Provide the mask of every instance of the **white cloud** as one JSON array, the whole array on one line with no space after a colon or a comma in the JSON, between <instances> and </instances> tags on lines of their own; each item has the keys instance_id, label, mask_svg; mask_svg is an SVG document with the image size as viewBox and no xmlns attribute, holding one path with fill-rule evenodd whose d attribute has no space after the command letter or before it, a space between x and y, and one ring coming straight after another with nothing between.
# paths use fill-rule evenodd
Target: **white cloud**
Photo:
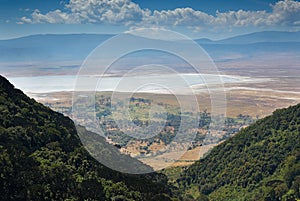
<instances>
[{"instance_id":1,"label":"white cloud","mask_svg":"<svg viewBox=\"0 0 300 201\"><path fill-rule=\"evenodd\" d=\"M32 13L30 17L22 17L19 22L24 23L55 23L78 24L88 23L103 24L111 24L131 26L183 26L192 27L196 30L203 30L203 28L211 28L226 27L230 28L235 27L260 26L264 27L273 26L299 26L300 12L300 2L293 0L286 0L280 1L273 5L270 5L273 11L269 12L263 10L259 11L247 11L243 10L223 12L223 13L217 11L215 15L210 15L204 12L192 9L193 8L178 8L174 10L151 11L147 9L143 9L137 4L129 0L71 0L66 5L64 10L55 10L44 14L37 10Z\"/></svg>"},{"instance_id":2,"label":"white cloud","mask_svg":"<svg viewBox=\"0 0 300 201\"><path fill-rule=\"evenodd\" d=\"M151 11L142 9L138 5L128 0L70 0L68 4L65 7L65 11L60 10L56 10L43 14L38 10L34 11L29 18L25 16L19 20L25 23L56 23L60 24L62 23L69 24L92 23L96 23L119 24L123 24L128 25L134 23L141 22L146 15Z\"/></svg>"},{"instance_id":3,"label":"white cloud","mask_svg":"<svg viewBox=\"0 0 300 201\"><path fill-rule=\"evenodd\" d=\"M240 10L236 11L230 11L225 13L221 13L217 12L216 16L214 19L215 24L221 25L237 27L242 26L255 26L264 25L264 23L263 21L268 14L264 11L249 11Z\"/></svg>"},{"instance_id":4,"label":"white cloud","mask_svg":"<svg viewBox=\"0 0 300 201\"><path fill-rule=\"evenodd\" d=\"M214 17L200 11L196 11L191 8L176 8L178 9L165 11L166 10L158 11L154 11L152 16L146 16L148 17L144 20L148 23L153 23L158 25L162 24L163 25L169 25L178 26L176 25L183 26L188 26L206 24L210 24L212 21Z\"/></svg>"},{"instance_id":5,"label":"white cloud","mask_svg":"<svg viewBox=\"0 0 300 201\"><path fill-rule=\"evenodd\" d=\"M300 2L291 0L286 0L284 1L280 1L278 2L274 5L272 5L273 12L272 13L269 17L268 19L271 24L288 25L295 25L295 22L299 21L300 17Z\"/></svg>"},{"instance_id":6,"label":"white cloud","mask_svg":"<svg viewBox=\"0 0 300 201\"><path fill-rule=\"evenodd\" d=\"M80 18L76 15L73 13L67 14L69 13L61 12L63 11L56 9L58 10L51 11L45 14L43 14L38 10L37 9L31 14L32 18L33 19L26 19L32 21L32 23L55 23L59 24L68 23L76 24L77 23L81 23Z\"/></svg>"}]
</instances>

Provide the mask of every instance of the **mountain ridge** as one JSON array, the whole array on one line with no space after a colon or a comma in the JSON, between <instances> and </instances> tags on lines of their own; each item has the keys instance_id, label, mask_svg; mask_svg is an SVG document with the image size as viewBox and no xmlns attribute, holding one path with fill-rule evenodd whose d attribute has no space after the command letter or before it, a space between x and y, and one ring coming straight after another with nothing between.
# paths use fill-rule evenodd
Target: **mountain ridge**
<instances>
[{"instance_id":1,"label":"mountain ridge","mask_svg":"<svg viewBox=\"0 0 300 201\"><path fill-rule=\"evenodd\" d=\"M215 40L208 38L198 38L192 39L196 41L201 41L209 43L238 43L238 42L234 40L241 39L248 40L252 38L256 39L256 41L254 42L244 41L244 43L270 42L300 42L300 37L299 39L300 31L262 31L260 32L255 32L243 34L238 35L221 39L217 40ZM27 39L43 37L66 37L70 36L79 37L102 37L102 39L107 39L117 35L119 34L107 34L85 33L81 33L59 34L51 34L45 33L47 34L36 34L23 36L14 38L6 39L1 39L0 42L7 41L13 41Z\"/></svg>"},{"instance_id":2,"label":"mountain ridge","mask_svg":"<svg viewBox=\"0 0 300 201\"><path fill-rule=\"evenodd\" d=\"M75 62L78 66L96 47L115 35L105 34L42 34L38 35L33 35L14 39L4 40L0 40L0 64L7 67L7 63L12 63L21 62L20 66L27 64L29 61L35 68L35 62L42 62L46 65L60 65L54 62ZM296 53L300 52L299 44L300 42L300 32L257 32L217 41L213 41L208 39L194 39L198 44L204 48L213 59L218 61L221 58L227 55L241 55L241 58L247 59L251 55L258 55L266 53L270 54L279 53ZM36 66L36 68L43 68L40 66Z\"/></svg>"},{"instance_id":3,"label":"mountain ridge","mask_svg":"<svg viewBox=\"0 0 300 201\"><path fill-rule=\"evenodd\" d=\"M15 88L6 78L0 76L0 168L1 200L118 200L150 200L161 199L170 200L172 195L166 179L164 175L156 173L144 175L135 175L123 174L110 169L102 165L92 158L82 145L78 135L74 124L70 118L66 117L62 114L58 113L28 97L20 90ZM116 148L112 145L107 144L103 138L91 132L87 132L83 127L79 127L78 132L84 132L88 137L97 136L98 141L94 144L99 150L103 150ZM119 160L126 160L130 163L135 163L134 159L125 156ZM113 154L113 151L104 153Z\"/></svg>"},{"instance_id":4,"label":"mountain ridge","mask_svg":"<svg viewBox=\"0 0 300 201\"><path fill-rule=\"evenodd\" d=\"M218 40L212 40L205 38L200 39L196 39L197 42L201 44L243 44L264 43L275 43L296 42L300 42L300 31L291 32L287 31L263 31L261 32L256 32L245 34L235 36Z\"/></svg>"}]
</instances>

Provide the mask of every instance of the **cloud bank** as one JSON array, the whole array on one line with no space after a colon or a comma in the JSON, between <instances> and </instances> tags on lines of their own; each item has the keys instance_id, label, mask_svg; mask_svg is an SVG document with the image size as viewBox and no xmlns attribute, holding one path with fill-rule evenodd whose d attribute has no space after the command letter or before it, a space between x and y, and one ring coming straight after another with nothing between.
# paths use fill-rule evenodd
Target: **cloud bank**
<instances>
[{"instance_id":1,"label":"cloud bank","mask_svg":"<svg viewBox=\"0 0 300 201\"><path fill-rule=\"evenodd\" d=\"M275 5L270 5L272 11L268 12L264 10L254 11L247 11L243 10L223 12L216 12L215 15L210 15L204 12L190 8L178 8L174 10L164 10L160 11L156 10L143 9L137 4L129 0L70 0L65 6L64 10L59 10L59 9L43 13L36 9L30 16L25 16L20 19L18 23L30 23L34 24L41 23L66 24L108 24L115 25L136 26L185 26L199 30L206 28L210 28L215 29L225 27L229 28L242 27L249 27L253 26L258 27L267 27L288 26L300 29L300 2L293 0L288 0L278 1Z\"/></svg>"}]
</instances>

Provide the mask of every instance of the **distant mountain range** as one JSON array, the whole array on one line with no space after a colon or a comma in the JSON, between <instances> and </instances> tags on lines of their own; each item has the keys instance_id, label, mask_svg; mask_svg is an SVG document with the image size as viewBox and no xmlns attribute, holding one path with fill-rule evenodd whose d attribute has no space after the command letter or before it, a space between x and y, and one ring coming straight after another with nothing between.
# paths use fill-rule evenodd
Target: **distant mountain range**
<instances>
[{"instance_id":1,"label":"distant mountain range","mask_svg":"<svg viewBox=\"0 0 300 201\"><path fill-rule=\"evenodd\" d=\"M47 34L43 35L35 35L19 38L7 40L0 40L0 61L8 61L6 62L15 61L48 61L71 60L81 60L85 58L90 52L100 44L106 40L112 37L114 35L98 34L74 34L58 35Z\"/></svg>"},{"instance_id":2,"label":"distant mountain range","mask_svg":"<svg viewBox=\"0 0 300 201\"><path fill-rule=\"evenodd\" d=\"M46 34L44 35L35 35L14 39L4 40L0 40L0 73L6 73L10 70L14 73L20 70L27 70L29 74L35 74L35 69L40 69L49 71L65 69L65 72L72 70L76 72L80 65L89 54L99 45L115 35L93 34L74 34L58 35ZM214 61L226 62L234 60L247 60L259 57L271 57L277 54L286 55L300 55L300 32L269 32L261 32L243 35L221 40L215 41L207 39L200 39L194 40L211 56ZM142 53L139 57L143 59ZM152 56L156 57L157 55Z\"/></svg>"},{"instance_id":3,"label":"distant mountain range","mask_svg":"<svg viewBox=\"0 0 300 201\"><path fill-rule=\"evenodd\" d=\"M300 32L290 32L270 31L264 31L262 32L258 32L232 37L226 39L218 40L211 40L206 38L200 39L196 39L196 41L200 44L243 44L264 43L285 43L296 42L300 42Z\"/></svg>"}]
</instances>

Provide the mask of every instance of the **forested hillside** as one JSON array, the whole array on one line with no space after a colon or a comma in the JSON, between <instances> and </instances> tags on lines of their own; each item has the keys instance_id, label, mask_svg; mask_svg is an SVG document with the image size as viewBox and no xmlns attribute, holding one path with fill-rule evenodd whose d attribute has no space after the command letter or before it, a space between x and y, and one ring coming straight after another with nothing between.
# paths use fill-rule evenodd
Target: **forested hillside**
<instances>
[{"instance_id":1,"label":"forested hillside","mask_svg":"<svg viewBox=\"0 0 300 201\"><path fill-rule=\"evenodd\" d=\"M169 186L166 177L162 174L155 173L144 175L127 175L116 172L102 165L92 158L82 146L73 123L69 118L46 107L23 94L20 90L16 89L4 78L0 76L0 187L1 200L157 200L180 200L181 193L186 201L197 197L200 200L264 200L269 201L282 200L291 201L300 200L300 104L286 109L277 110L270 116L258 121L216 147L204 158L194 164L181 174L177 181L179 190ZM108 145L103 138L97 136L98 145L108 149ZM94 136L82 127L80 132L87 132L89 138ZM138 163L134 159L124 156L131 163Z\"/></svg>"},{"instance_id":2,"label":"forested hillside","mask_svg":"<svg viewBox=\"0 0 300 201\"><path fill-rule=\"evenodd\" d=\"M116 172L105 167L93 159L83 147L76 132L73 122L68 118L59 113L53 111L23 94L20 90L16 89L4 78L0 76L0 112L1 110L0 122L0 200L148 200L170 200L171 193L164 175L154 173L141 176L139 175L127 175ZM105 144L105 140L98 136L100 143Z\"/></svg>"},{"instance_id":3,"label":"forested hillside","mask_svg":"<svg viewBox=\"0 0 300 201\"><path fill-rule=\"evenodd\" d=\"M208 154L206 158L200 160L183 173L177 181L179 185L189 193L196 194L200 193L204 198L206 194L212 200L266 200L270 201L281 200L287 200L292 201L300 199L300 107L300 103L298 105L284 109L277 110L270 116L258 121L216 147Z\"/></svg>"}]
</instances>

